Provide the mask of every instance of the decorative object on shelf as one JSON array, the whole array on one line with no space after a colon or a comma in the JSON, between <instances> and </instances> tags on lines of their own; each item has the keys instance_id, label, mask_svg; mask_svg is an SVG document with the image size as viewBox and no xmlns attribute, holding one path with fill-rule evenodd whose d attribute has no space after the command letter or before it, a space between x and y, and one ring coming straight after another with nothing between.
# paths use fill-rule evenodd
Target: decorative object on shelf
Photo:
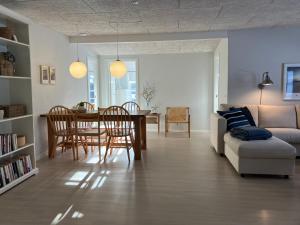
<instances>
[{"instance_id":1,"label":"decorative object on shelf","mask_svg":"<svg viewBox=\"0 0 300 225\"><path fill-rule=\"evenodd\" d=\"M87 74L87 65L86 67L85 63L81 62L79 58L79 44L77 41L76 45L77 61L74 61L69 67L69 71L73 78L80 79L86 76Z\"/></svg>"},{"instance_id":2,"label":"decorative object on shelf","mask_svg":"<svg viewBox=\"0 0 300 225\"><path fill-rule=\"evenodd\" d=\"M155 88L154 84L151 84L147 82L144 86L143 89L142 96L145 100L148 108L150 107L151 102L154 97L155 93Z\"/></svg>"},{"instance_id":3,"label":"decorative object on shelf","mask_svg":"<svg viewBox=\"0 0 300 225\"><path fill-rule=\"evenodd\" d=\"M12 29L8 27L0 27L0 37L5 38L11 40L13 40L13 37L14 33Z\"/></svg>"},{"instance_id":4,"label":"decorative object on shelf","mask_svg":"<svg viewBox=\"0 0 300 225\"><path fill-rule=\"evenodd\" d=\"M78 110L80 112L86 112L87 110L84 105L84 102L80 102L78 105L77 111Z\"/></svg>"},{"instance_id":5,"label":"decorative object on shelf","mask_svg":"<svg viewBox=\"0 0 300 225\"><path fill-rule=\"evenodd\" d=\"M0 56L0 74L2 75L9 76L13 76L15 72L14 66L16 61L15 57L12 53L8 52L2 52Z\"/></svg>"},{"instance_id":6,"label":"decorative object on shelf","mask_svg":"<svg viewBox=\"0 0 300 225\"><path fill-rule=\"evenodd\" d=\"M258 88L260 89L260 106L262 103L262 98L263 90L266 86L270 86L273 85L273 81L270 79L269 72L264 72L262 75L262 82L258 84Z\"/></svg>"},{"instance_id":7,"label":"decorative object on shelf","mask_svg":"<svg viewBox=\"0 0 300 225\"><path fill-rule=\"evenodd\" d=\"M151 113L158 113L159 106L157 105L155 105L151 107Z\"/></svg>"},{"instance_id":8,"label":"decorative object on shelf","mask_svg":"<svg viewBox=\"0 0 300 225\"><path fill-rule=\"evenodd\" d=\"M25 135L17 135L17 147L19 148L26 145L26 139Z\"/></svg>"},{"instance_id":9,"label":"decorative object on shelf","mask_svg":"<svg viewBox=\"0 0 300 225\"><path fill-rule=\"evenodd\" d=\"M112 76L119 79L126 75L127 71L127 68L124 62L119 59L119 50L118 46L119 40L118 24L118 22L117 25L117 55L117 59L110 64L110 70L111 76Z\"/></svg>"},{"instance_id":10,"label":"decorative object on shelf","mask_svg":"<svg viewBox=\"0 0 300 225\"><path fill-rule=\"evenodd\" d=\"M49 83L53 85L56 83L56 68L55 67L51 67L50 65L49 70Z\"/></svg>"},{"instance_id":11,"label":"decorative object on shelf","mask_svg":"<svg viewBox=\"0 0 300 225\"><path fill-rule=\"evenodd\" d=\"M4 118L4 110L0 110L0 120Z\"/></svg>"},{"instance_id":12,"label":"decorative object on shelf","mask_svg":"<svg viewBox=\"0 0 300 225\"><path fill-rule=\"evenodd\" d=\"M283 64L283 99L286 100L300 100L300 64Z\"/></svg>"},{"instance_id":13,"label":"decorative object on shelf","mask_svg":"<svg viewBox=\"0 0 300 225\"><path fill-rule=\"evenodd\" d=\"M40 68L40 76L41 84L49 84L49 70L48 66L44 65L41 65Z\"/></svg>"},{"instance_id":14,"label":"decorative object on shelf","mask_svg":"<svg viewBox=\"0 0 300 225\"><path fill-rule=\"evenodd\" d=\"M4 118L9 118L21 116L26 115L26 105L22 104L15 104L13 105L4 105L0 106L0 109L4 111Z\"/></svg>"}]
</instances>

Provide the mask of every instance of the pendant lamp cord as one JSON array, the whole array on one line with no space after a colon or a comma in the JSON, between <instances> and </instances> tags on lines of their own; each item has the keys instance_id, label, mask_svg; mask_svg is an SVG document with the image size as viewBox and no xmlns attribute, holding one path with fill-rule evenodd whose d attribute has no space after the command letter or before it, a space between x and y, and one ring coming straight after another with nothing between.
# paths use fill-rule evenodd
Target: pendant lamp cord
<instances>
[{"instance_id":1,"label":"pendant lamp cord","mask_svg":"<svg viewBox=\"0 0 300 225\"><path fill-rule=\"evenodd\" d=\"M79 62L80 61L79 58L79 49L78 44L79 46L79 40L77 39L76 47L77 61ZM76 24L76 31L78 35L79 33L78 24Z\"/></svg>"},{"instance_id":2,"label":"pendant lamp cord","mask_svg":"<svg viewBox=\"0 0 300 225\"><path fill-rule=\"evenodd\" d=\"M119 25L117 22L117 60L119 60L119 50L118 46L119 40L119 36L118 25Z\"/></svg>"}]
</instances>

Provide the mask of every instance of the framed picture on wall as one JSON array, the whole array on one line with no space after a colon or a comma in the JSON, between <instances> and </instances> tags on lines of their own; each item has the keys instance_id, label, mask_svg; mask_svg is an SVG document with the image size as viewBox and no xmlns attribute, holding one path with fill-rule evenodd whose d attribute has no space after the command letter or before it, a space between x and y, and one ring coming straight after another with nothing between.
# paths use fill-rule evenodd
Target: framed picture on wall
<instances>
[{"instance_id":1,"label":"framed picture on wall","mask_svg":"<svg viewBox=\"0 0 300 225\"><path fill-rule=\"evenodd\" d=\"M41 65L40 68L40 80L41 84L49 84L49 70L48 66L44 65Z\"/></svg>"},{"instance_id":2,"label":"framed picture on wall","mask_svg":"<svg viewBox=\"0 0 300 225\"><path fill-rule=\"evenodd\" d=\"M298 64L283 64L283 99L286 100L300 100L300 63Z\"/></svg>"},{"instance_id":3,"label":"framed picture on wall","mask_svg":"<svg viewBox=\"0 0 300 225\"><path fill-rule=\"evenodd\" d=\"M49 70L49 83L53 85L56 83L56 71L55 67L51 67L50 65Z\"/></svg>"}]
</instances>

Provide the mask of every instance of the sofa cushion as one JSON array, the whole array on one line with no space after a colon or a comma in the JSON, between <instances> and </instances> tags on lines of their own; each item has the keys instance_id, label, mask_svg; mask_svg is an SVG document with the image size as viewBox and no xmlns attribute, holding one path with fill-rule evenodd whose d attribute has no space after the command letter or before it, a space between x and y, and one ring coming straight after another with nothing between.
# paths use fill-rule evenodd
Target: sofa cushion
<instances>
[{"instance_id":1,"label":"sofa cushion","mask_svg":"<svg viewBox=\"0 0 300 225\"><path fill-rule=\"evenodd\" d=\"M285 159L294 159L296 156L296 149L291 145L286 142L279 139L273 136L272 138L265 140L245 141L232 137L229 133L225 133L224 138L225 144L229 146L239 157L244 158L257 158L272 159L276 158Z\"/></svg>"},{"instance_id":2,"label":"sofa cushion","mask_svg":"<svg viewBox=\"0 0 300 225\"><path fill-rule=\"evenodd\" d=\"M232 107L238 108L240 107L244 107L246 106L249 110L250 111L254 121L257 127L258 125L258 106L256 105L248 105L242 104L238 105L237 103L237 105L227 104L221 104L220 106L220 110L224 110L222 111L228 110Z\"/></svg>"},{"instance_id":3,"label":"sofa cushion","mask_svg":"<svg viewBox=\"0 0 300 225\"><path fill-rule=\"evenodd\" d=\"M300 129L300 105L295 105L296 109L297 121L297 128Z\"/></svg>"},{"instance_id":4,"label":"sofa cushion","mask_svg":"<svg viewBox=\"0 0 300 225\"><path fill-rule=\"evenodd\" d=\"M268 130L276 137L291 144L300 144L300 131L299 129L291 128L265 128Z\"/></svg>"},{"instance_id":5,"label":"sofa cushion","mask_svg":"<svg viewBox=\"0 0 300 225\"><path fill-rule=\"evenodd\" d=\"M258 111L259 119L258 123L259 127L261 127L266 128L264 127L273 128L297 128L296 112L295 107L294 105L284 106L263 106L263 105L258 107Z\"/></svg>"}]
</instances>

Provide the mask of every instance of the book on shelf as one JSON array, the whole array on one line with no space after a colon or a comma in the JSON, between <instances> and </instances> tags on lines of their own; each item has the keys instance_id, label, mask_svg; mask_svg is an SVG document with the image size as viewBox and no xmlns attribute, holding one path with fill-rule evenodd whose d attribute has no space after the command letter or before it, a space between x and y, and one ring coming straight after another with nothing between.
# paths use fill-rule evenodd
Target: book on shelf
<instances>
[{"instance_id":1,"label":"book on shelf","mask_svg":"<svg viewBox=\"0 0 300 225\"><path fill-rule=\"evenodd\" d=\"M8 133L10 134L0 134L0 156L9 153L18 149L17 140L17 134L13 133Z\"/></svg>"},{"instance_id":2,"label":"book on shelf","mask_svg":"<svg viewBox=\"0 0 300 225\"><path fill-rule=\"evenodd\" d=\"M1 188L15 180L23 176L28 173L33 169L32 166L30 155L25 155L23 156L19 156L11 161L5 162L4 163L0 165L0 188Z\"/></svg>"}]
</instances>

